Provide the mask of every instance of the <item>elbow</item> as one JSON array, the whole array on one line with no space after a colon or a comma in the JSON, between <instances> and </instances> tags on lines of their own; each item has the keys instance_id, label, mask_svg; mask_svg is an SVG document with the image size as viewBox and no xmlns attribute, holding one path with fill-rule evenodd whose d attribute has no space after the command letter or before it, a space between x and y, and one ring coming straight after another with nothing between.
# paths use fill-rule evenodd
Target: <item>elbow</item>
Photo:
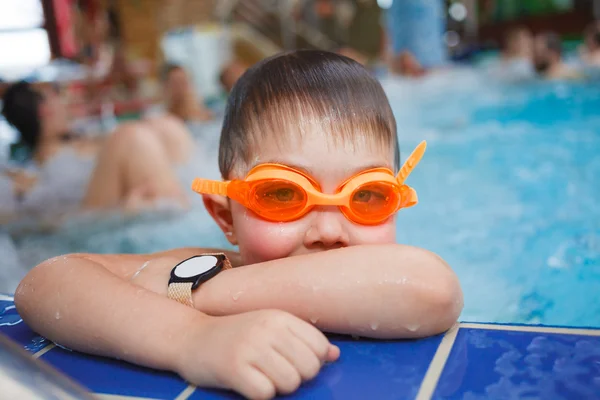
<instances>
[{"instance_id":1,"label":"elbow","mask_svg":"<svg viewBox=\"0 0 600 400\"><path fill-rule=\"evenodd\" d=\"M15 292L14 299L15 306L21 317L27 319L30 314L39 302L40 298L44 296L51 288L55 275L60 280L63 273L65 263L68 262L69 256L61 256L49 259L39 264L27 273L27 274L20 282Z\"/></svg>"},{"instance_id":2,"label":"elbow","mask_svg":"<svg viewBox=\"0 0 600 400\"><path fill-rule=\"evenodd\" d=\"M440 334L452 328L456 323L462 311L464 303L463 298L463 293L457 277L450 269L447 274L439 279L435 284L429 297L430 319L429 329L431 335Z\"/></svg>"},{"instance_id":3,"label":"elbow","mask_svg":"<svg viewBox=\"0 0 600 400\"><path fill-rule=\"evenodd\" d=\"M14 295L14 302L17 310L22 318L27 318L28 312L36 294L36 289L38 293L39 285L43 283L43 275L45 275L47 270L51 268L51 264L54 259L49 259L39 264L27 273L25 277L19 282Z\"/></svg>"},{"instance_id":4,"label":"elbow","mask_svg":"<svg viewBox=\"0 0 600 400\"><path fill-rule=\"evenodd\" d=\"M419 268L420 279L415 287L416 291L415 299L418 303L413 303L419 315L420 323L414 325L421 327L412 334L420 337L441 334L453 327L457 322L464 306L463 293L458 278L447 263L440 256L421 249Z\"/></svg>"}]
</instances>

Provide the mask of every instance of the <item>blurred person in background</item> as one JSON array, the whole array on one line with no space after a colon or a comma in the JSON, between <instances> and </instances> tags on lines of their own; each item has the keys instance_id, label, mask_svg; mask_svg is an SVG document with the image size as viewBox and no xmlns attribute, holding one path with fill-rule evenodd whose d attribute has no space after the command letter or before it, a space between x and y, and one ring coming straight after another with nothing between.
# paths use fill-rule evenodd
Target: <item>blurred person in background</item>
<instances>
[{"instance_id":1,"label":"blurred person in background","mask_svg":"<svg viewBox=\"0 0 600 400\"><path fill-rule=\"evenodd\" d=\"M404 51L399 54L392 57L390 69L393 74L405 77L416 78L424 76L426 74L426 70L422 66L415 56L411 52L407 51Z\"/></svg>"},{"instance_id":2,"label":"blurred person in background","mask_svg":"<svg viewBox=\"0 0 600 400\"><path fill-rule=\"evenodd\" d=\"M203 99L197 95L187 72L182 66L174 64L170 64L164 67L162 77L164 88L165 103L166 111L183 121L206 121L214 118L213 114L203 103Z\"/></svg>"},{"instance_id":3,"label":"blurred person in background","mask_svg":"<svg viewBox=\"0 0 600 400\"><path fill-rule=\"evenodd\" d=\"M600 22L594 22L587 27L584 32L584 41L583 45L579 48L580 57L584 64L589 67L600 67Z\"/></svg>"},{"instance_id":4,"label":"blurred person in background","mask_svg":"<svg viewBox=\"0 0 600 400\"><path fill-rule=\"evenodd\" d=\"M183 190L174 173L175 167L186 162L191 157L192 139L184 125L175 118L169 116L122 124L109 137L97 138L80 137L70 132L67 108L56 89L50 85L37 87L25 82L19 82L8 87L4 94L2 113L6 119L21 135L17 147L26 152L28 164L34 166L34 175L13 169L3 171L3 179L12 181L14 198L30 213L42 212L54 207L63 211L82 208L131 208L132 204L150 203L159 198L172 198L183 204Z\"/></svg>"},{"instance_id":5,"label":"blurred person in background","mask_svg":"<svg viewBox=\"0 0 600 400\"><path fill-rule=\"evenodd\" d=\"M534 66L539 75L547 79L577 79L580 77L576 71L564 63L563 58L563 47L561 39L558 34L551 32L546 32L536 36L534 43Z\"/></svg>"},{"instance_id":6,"label":"blurred person in background","mask_svg":"<svg viewBox=\"0 0 600 400\"><path fill-rule=\"evenodd\" d=\"M522 80L535 78L536 74L535 70L533 66L534 44L533 34L525 27L518 26L509 29L505 34L502 41L500 57L498 62L492 63L489 67L489 71L494 77L506 80Z\"/></svg>"},{"instance_id":7,"label":"blurred person in background","mask_svg":"<svg viewBox=\"0 0 600 400\"><path fill-rule=\"evenodd\" d=\"M132 53L122 38L118 13L113 7L93 13L86 13L85 8L79 18L79 33L82 37L81 50L78 60L86 66L88 71L85 83L87 93L86 104L93 109L99 109L104 103L119 102L129 102L129 108L139 109L143 107L143 101L154 88L149 86L147 78L151 69L150 62L132 57ZM136 102L141 103L135 106Z\"/></svg>"},{"instance_id":8,"label":"blurred person in background","mask_svg":"<svg viewBox=\"0 0 600 400\"><path fill-rule=\"evenodd\" d=\"M221 71L219 78L221 84L224 90L227 94L230 92L237 81L244 73L248 68L248 67L244 62L234 59L223 67Z\"/></svg>"},{"instance_id":9,"label":"blurred person in background","mask_svg":"<svg viewBox=\"0 0 600 400\"><path fill-rule=\"evenodd\" d=\"M504 38L501 57L502 61L507 63L514 62L522 62L531 63L533 56L533 36L527 28L523 27L516 27L508 30Z\"/></svg>"}]
</instances>

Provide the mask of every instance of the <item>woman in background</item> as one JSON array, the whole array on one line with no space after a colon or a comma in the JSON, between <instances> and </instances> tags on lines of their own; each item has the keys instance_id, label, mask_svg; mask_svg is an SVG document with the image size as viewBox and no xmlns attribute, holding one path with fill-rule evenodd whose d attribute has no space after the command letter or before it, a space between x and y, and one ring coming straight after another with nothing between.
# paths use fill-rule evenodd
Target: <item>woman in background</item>
<instances>
[{"instance_id":1,"label":"woman in background","mask_svg":"<svg viewBox=\"0 0 600 400\"><path fill-rule=\"evenodd\" d=\"M29 213L54 211L63 212L81 208L90 209L128 208L152 202L160 198L170 198L181 204L186 204L183 189L174 172L176 167L189 160L193 142L185 126L174 118L167 116L122 124L109 137L96 139L77 136L70 132L67 109L58 92L52 87L35 87L25 81L10 85L4 94L2 112L7 121L19 131L21 138L19 144L28 154L29 164L35 167L35 179L18 171L5 171L4 178L12 181L15 199L20 205L20 209Z\"/></svg>"}]
</instances>

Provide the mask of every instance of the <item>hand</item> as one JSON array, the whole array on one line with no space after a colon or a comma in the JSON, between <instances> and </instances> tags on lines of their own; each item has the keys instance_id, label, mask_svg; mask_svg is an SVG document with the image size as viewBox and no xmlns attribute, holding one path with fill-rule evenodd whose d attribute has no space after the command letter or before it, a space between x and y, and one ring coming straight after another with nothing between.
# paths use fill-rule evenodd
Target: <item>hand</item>
<instances>
[{"instance_id":1,"label":"hand","mask_svg":"<svg viewBox=\"0 0 600 400\"><path fill-rule=\"evenodd\" d=\"M312 325L286 312L277 310L261 310L236 315L219 317L204 317L202 321L195 323L181 342L182 348L177 372L188 381L196 385L232 389L249 398L256 399L268 399L274 397L276 393L288 394L296 390L303 381L309 380L316 376L324 362L335 361L339 356L339 348L329 343L326 337Z\"/></svg>"}]
</instances>

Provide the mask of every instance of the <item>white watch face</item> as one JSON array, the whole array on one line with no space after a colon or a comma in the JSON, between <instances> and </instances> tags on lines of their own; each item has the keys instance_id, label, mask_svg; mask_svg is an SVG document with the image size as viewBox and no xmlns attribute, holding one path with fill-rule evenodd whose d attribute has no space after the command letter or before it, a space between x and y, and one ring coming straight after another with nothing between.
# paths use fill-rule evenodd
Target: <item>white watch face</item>
<instances>
[{"instance_id":1,"label":"white watch face","mask_svg":"<svg viewBox=\"0 0 600 400\"><path fill-rule=\"evenodd\" d=\"M215 267L218 263L217 257L213 256L203 256L199 257L195 257L187 260L178 265L175 270L175 275L180 278L188 278L202 274L210 270Z\"/></svg>"}]
</instances>

